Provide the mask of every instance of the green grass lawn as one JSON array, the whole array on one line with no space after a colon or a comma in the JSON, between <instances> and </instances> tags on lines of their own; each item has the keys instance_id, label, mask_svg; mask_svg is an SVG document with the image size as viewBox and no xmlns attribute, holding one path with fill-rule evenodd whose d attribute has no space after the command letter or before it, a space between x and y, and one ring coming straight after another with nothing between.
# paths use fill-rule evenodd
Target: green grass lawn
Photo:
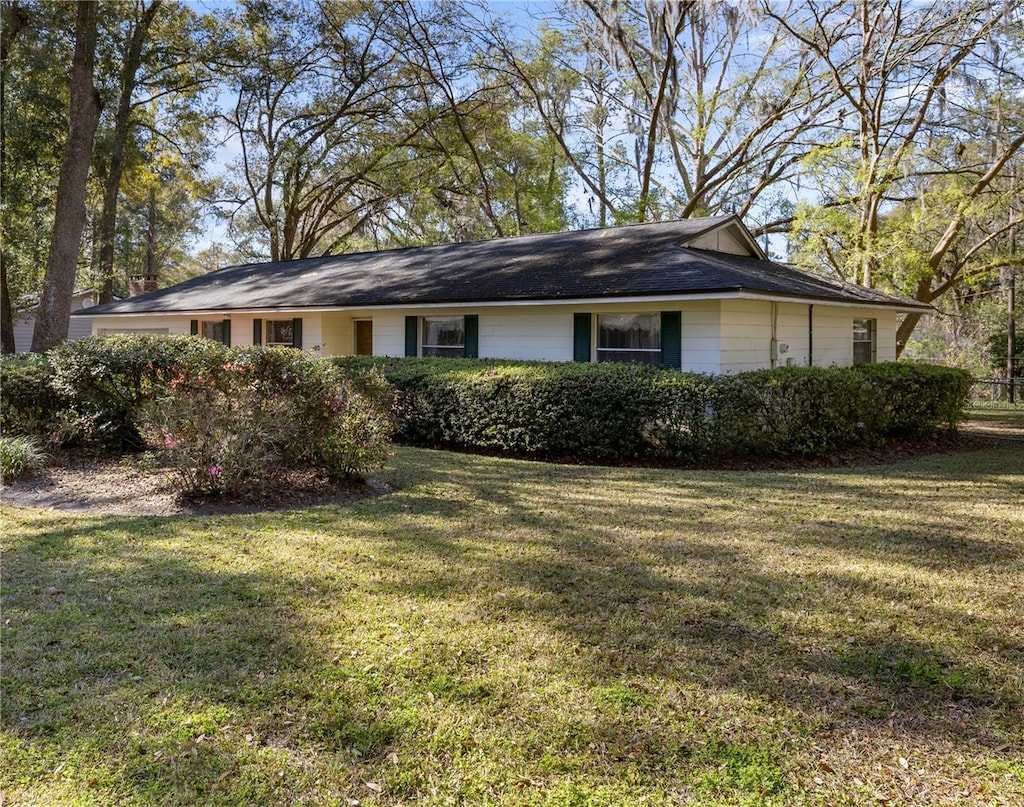
<instances>
[{"instance_id":1,"label":"green grass lawn","mask_svg":"<svg viewBox=\"0 0 1024 807\"><path fill-rule=\"evenodd\" d=\"M6 805L560 805L1024 804L1024 457L1018 447L933 455L893 465L847 470L716 472L559 466L403 448L385 473L395 493L340 505L257 515L126 519L3 507L2 801Z\"/></svg>"}]
</instances>

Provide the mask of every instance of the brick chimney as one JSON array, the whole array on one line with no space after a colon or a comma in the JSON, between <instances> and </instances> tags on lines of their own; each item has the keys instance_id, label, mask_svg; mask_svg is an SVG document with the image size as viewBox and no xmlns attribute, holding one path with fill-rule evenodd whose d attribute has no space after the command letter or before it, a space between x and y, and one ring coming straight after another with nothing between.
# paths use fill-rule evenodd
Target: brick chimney
<instances>
[{"instance_id":1,"label":"brick chimney","mask_svg":"<svg viewBox=\"0 0 1024 807\"><path fill-rule=\"evenodd\" d=\"M132 276L129 281L129 297L135 297L149 292L154 291L158 288L158 282L155 277L138 275L140 276Z\"/></svg>"}]
</instances>

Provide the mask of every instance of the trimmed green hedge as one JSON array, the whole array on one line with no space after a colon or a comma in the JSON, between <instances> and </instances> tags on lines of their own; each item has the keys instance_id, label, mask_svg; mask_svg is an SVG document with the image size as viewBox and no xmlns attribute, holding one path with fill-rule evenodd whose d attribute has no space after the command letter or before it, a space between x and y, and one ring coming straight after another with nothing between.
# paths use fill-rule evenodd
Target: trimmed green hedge
<instances>
[{"instance_id":1,"label":"trimmed green hedge","mask_svg":"<svg viewBox=\"0 0 1024 807\"><path fill-rule=\"evenodd\" d=\"M906 363L881 364L851 368L785 368L723 376L691 374L634 365L497 362L484 360L347 358L333 360L349 374L379 368L397 393L397 440L412 444L591 461L640 460L685 462L754 455L820 457L851 446L878 445L895 438L919 438L955 430L966 403L972 376L958 369Z\"/></svg>"}]
</instances>

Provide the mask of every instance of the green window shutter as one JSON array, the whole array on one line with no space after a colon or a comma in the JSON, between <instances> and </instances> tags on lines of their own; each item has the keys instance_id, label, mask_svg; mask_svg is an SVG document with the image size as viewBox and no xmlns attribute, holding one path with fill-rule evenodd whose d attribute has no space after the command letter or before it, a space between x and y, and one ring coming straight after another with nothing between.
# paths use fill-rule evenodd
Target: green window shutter
<instances>
[{"instance_id":1,"label":"green window shutter","mask_svg":"<svg viewBox=\"0 0 1024 807\"><path fill-rule=\"evenodd\" d=\"M222 321L223 327L223 336L224 344L229 347L231 346L231 321L226 319Z\"/></svg>"},{"instance_id":2,"label":"green window shutter","mask_svg":"<svg viewBox=\"0 0 1024 807\"><path fill-rule=\"evenodd\" d=\"M681 369L682 364L681 347L681 312L676 311L661 312L661 363L663 367L674 369Z\"/></svg>"},{"instance_id":3,"label":"green window shutter","mask_svg":"<svg viewBox=\"0 0 1024 807\"><path fill-rule=\"evenodd\" d=\"M591 361L591 324L592 316L588 313L576 313L574 316L574 329L573 360L576 362L587 362Z\"/></svg>"},{"instance_id":4,"label":"green window shutter","mask_svg":"<svg viewBox=\"0 0 1024 807\"><path fill-rule=\"evenodd\" d=\"M418 317L414 316L405 316L405 356L410 357L414 357L418 355Z\"/></svg>"},{"instance_id":5,"label":"green window shutter","mask_svg":"<svg viewBox=\"0 0 1024 807\"><path fill-rule=\"evenodd\" d=\"M479 319L478 315L468 315L464 317L464 355L468 358L477 358L479 354Z\"/></svg>"},{"instance_id":6,"label":"green window shutter","mask_svg":"<svg viewBox=\"0 0 1024 807\"><path fill-rule=\"evenodd\" d=\"M303 318L293 318L292 323L292 347L301 349L303 345L302 326Z\"/></svg>"},{"instance_id":7,"label":"green window shutter","mask_svg":"<svg viewBox=\"0 0 1024 807\"><path fill-rule=\"evenodd\" d=\"M262 345L263 327L263 320L259 318L253 319L253 345Z\"/></svg>"},{"instance_id":8,"label":"green window shutter","mask_svg":"<svg viewBox=\"0 0 1024 807\"><path fill-rule=\"evenodd\" d=\"M190 322L190 334L194 336L199 334L199 321L193 318Z\"/></svg>"}]
</instances>

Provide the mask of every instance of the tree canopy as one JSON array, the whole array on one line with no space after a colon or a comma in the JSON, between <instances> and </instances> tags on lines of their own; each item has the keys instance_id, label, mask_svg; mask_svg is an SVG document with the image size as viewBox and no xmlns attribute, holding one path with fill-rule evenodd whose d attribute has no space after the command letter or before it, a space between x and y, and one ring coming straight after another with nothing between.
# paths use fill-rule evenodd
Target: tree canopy
<instances>
[{"instance_id":1,"label":"tree canopy","mask_svg":"<svg viewBox=\"0 0 1024 807\"><path fill-rule=\"evenodd\" d=\"M839 279L903 294L962 316L974 316L976 295L997 292L1021 263L1024 124L1024 8L994 0L857 0L841 4L816 0L673 2L640 1L480 4L465 0L398 4L367 0L241 0L214 10L176 0L146 0L98 5L93 40L76 37L76 7L44 0L3 0L0 142L3 349L12 350L11 313L39 299L68 296L74 285L99 288L103 299L125 292L130 275L158 276L164 284L232 260L297 258L349 251L723 213L739 214L777 257ZM94 135L75 126L83 105L71 102L87 55L99 111ZM72 261L55 287L50 236L56 231ZM58 181L70 160L84 179L81 202ZM57 220L84 208L81 238ZM898 337L908 345L919 319L908 315Z\"/></svg>"}]
</instances>

